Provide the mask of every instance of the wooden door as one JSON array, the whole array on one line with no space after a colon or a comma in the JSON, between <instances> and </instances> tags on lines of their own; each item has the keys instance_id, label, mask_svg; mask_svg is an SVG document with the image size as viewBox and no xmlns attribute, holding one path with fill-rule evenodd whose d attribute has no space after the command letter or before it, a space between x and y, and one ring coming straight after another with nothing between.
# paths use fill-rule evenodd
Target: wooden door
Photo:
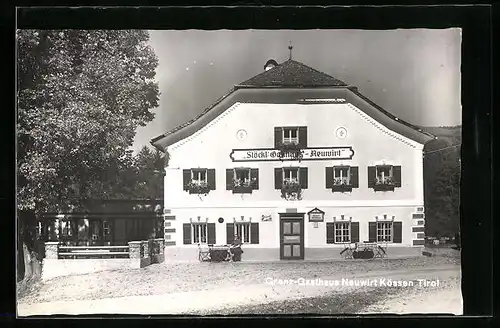
<instances>
[{"instance_id":1,"label":"wooden door","mask_svg":"<svg viewBox=\"0 0 500 328\"><path fill-rule=\"evenodd\" d=\"M280 224L280 258L283 260L300 260L304 259L304 222L303 218L282 218Z\"/></svg>"}]
</instances>

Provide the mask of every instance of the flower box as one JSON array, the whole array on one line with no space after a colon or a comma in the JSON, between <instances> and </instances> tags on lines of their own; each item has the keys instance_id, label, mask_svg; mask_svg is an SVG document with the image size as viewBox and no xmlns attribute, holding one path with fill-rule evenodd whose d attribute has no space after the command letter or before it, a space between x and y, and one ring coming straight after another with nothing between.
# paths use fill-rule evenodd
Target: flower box
<instances>
[{"instance_id":1,"label":"flower box","mask_svg":"<svg viewBox=\"0 0 500 328\"><path fill-rule=\"evenodd\" d=\"M376 191L394 191L395 187L395 184L392 178L387 178L383 179L377 178L376 180L375 178L375 183L373 189Z\"/></svg>"},{"instance_id":2,"label":"flower box","mask_svg":"<svg viewBox=\"0 0 500 328\"><path fill-rule=\"evenodd\" d=\"M282 160L286 157L290 159L294 159L300 161L303 157L302 149L300 144L296 143L280 143L278 146L279 153L278 156L279 159Z\"/></svg>"},{"instance_id":3,"label":"flower box","mask_svg":"<svg viewBox=\"0 0 500 328\"><path fill-rule=\"evenodd\" d=\"M347 180L339 178L337 178L333 180L332 192L352 192L353 187L352 186Z\"/></svg>"},{"instance_id":4,"label":"flower box","mask_svg":"<svg viewBox=\"0 0 500 328\"><path fill-rule=\"evenodd\" d=\"M187 187L188 187L188 190L189 194L208 194L210 191L211 190L209 185L208 184L204 182L200 183L194 182L190 182Z\"/></svg>"},{"instance_id":5,"label":"flower box","mask_svg":"<svg viewBox=\"0 0 500 328\"><path fill-rule=\"evenodd\" d=\"M352 192L353 187L349 185L333 185L332 188L332 192Z\"/></svg>"},{"instance_id":6,"label":"flower box","mask_svg":"<svg viewBox=\"0 0 500 328\"><path fill-rule=\"evenodd\" d=\"M286 199L287 200L300 200L301 198L302 189L300 184L298 181L294 180L284 180L283 183L281 190L282 198Z\"/></svg>"},{"instance_id":7,"label":"flower box","mask_svg":"<svg viewBox=\"0 0 500 328\"><path fill-rule=\"evenodd\" d=\"M253 190L251 181L243 181L234 179L233 182L233 193L235 194L252 193ZM255 181L255 179L252 180Z\"/></svg>"}]
</instances>

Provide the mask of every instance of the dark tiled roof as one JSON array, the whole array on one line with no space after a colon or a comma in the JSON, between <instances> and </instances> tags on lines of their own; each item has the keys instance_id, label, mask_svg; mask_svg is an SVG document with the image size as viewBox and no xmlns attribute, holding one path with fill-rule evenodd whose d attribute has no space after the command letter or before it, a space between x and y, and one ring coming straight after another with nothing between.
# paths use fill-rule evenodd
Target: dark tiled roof
<instances>
[{"instance_id":1,"label":"dark tiled roof","mask_svg":"<svg viewBox=\"0 0 500 328\"><path fill-rule=\"evenodd\" d=\"M303 88L326 87L339 87L348 89L362 99L367 102L392 121L397 122L410 128L416 132L425 135L434 139L436 137L430 133L423 131L420 127L413 125L398 118L373 102L358 91L357 87L350 86L343 82L335 78L294 60L288 60L269 70L259 74L246 81L239 84L230 90L193 119L168 131L161 135L152 139L150 143L162 151L155 143L164 138L192 125L194 123L203 118L219 104L239 89L254 88L270 88L288 87Z\"/></svg>"},{"instance_id":2,"label":"dark tiled roof","mask_svg":"<svg viewBox=\"0 0 500 328\"><path fill-rule=\"evenodd\" d=\"M331 76L316 70L304 64L290 59L267 71L265 71L238 85L235 87L272 87L276 86L287 87L307 87L346 86L347 84Z\"/></svg>"}]
</instances>

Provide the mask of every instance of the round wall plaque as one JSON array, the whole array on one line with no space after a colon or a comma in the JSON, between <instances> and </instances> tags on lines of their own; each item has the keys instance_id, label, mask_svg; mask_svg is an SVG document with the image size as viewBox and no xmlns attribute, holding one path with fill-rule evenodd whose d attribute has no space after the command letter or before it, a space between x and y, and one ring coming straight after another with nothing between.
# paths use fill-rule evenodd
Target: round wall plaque
<instances>
[{"instance_id":1,"label":"round wall plaque","mask_svg":"<svg viewBox=\"0 0 500 328\"><path fill-rule=\"evenodd\" d=\"M218 220L219 223L223 223L224 221L224 220L221 216Z\"/></svg>"},{"instance_id":2,"label":"round wall plaque","mask_svg":"<svg viewBox=\"0 0 500 328\"><path fill-rule=\"evenodd\" d=\"M336 131L336 135L337 137L342 139L346 137L347 135L347 129L343 127L339 127Z\"/></svg>"},{"instance_id":3,"label":"round wall plaque","mask_svg":"<svg viewBox=\"0 0 500 328\"><path fill-rule=\"evenodd\" d=\"M238 130L236 136L238 140L245 140L247 136L247 131L243 129L239 129L241 130Z\"/></svg>"}]
</instances>

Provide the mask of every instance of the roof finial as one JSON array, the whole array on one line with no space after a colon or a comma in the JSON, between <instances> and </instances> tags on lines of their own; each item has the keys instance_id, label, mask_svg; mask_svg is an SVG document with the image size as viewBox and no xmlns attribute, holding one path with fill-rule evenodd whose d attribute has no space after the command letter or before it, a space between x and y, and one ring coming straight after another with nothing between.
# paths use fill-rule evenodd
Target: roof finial
<instances>
[{"instance_id":1,"label":"roof finial","mask_svg":"<svg viewBox=\"0 0 500 328\"><path fill-rule=\"evenodd\" d=\"M291 61L292 57L292 50L293 48L291 40L290 43L288 47L290 53L289 54L289 58Z\"/></svg>"}]
</instances>

